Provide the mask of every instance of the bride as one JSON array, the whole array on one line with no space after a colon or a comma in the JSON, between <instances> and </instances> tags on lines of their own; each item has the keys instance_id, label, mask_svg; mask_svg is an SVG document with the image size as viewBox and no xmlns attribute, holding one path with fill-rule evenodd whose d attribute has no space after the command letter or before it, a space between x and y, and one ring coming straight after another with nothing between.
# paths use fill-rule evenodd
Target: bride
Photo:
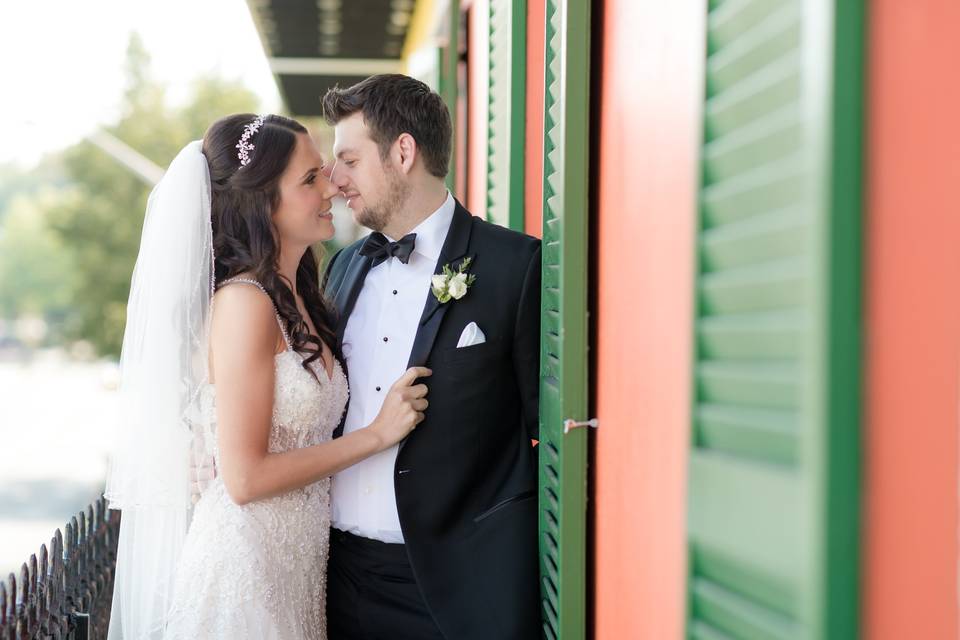
<instances>
[{"instance_id":1,"label":"bride","mask_svg":"<svg viewBox=\"0 0 960 640\"><path fill-rule=\"evenodd\" d=\"M338 192L325 175L319 151L303 126L287 117L238 114L216 121L201 141L190 143L179 153L151 195L131 289L121 363L121 393L124 421L105 492L111 508L123 510L109 637L113 639L248 638L286 640L325 638L325 583L330 517L329 476L399 442L424 418L427 388L414 380L430 375L429 369L411 368L393 385L377 418L366 428L332 440L346 406L349 391L337 347L333 312L322 297L313 245L333 237L331 202ZM192 506L191 476L211 456L219 473Z\"/></svg>"}]
</instances>

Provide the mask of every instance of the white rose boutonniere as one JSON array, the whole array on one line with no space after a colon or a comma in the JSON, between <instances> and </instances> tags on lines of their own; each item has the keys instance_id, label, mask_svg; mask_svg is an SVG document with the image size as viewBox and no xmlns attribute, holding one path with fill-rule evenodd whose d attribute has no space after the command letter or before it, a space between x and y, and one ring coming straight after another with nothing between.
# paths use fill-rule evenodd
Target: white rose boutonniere
<instances>
[{"instance_id":1,"label":"white rose boutonniere","mask_svg":"<svg viewBox=\"0 0 960 640\"><path fill-rule=\"evenodd\" d=\"M476 275L465 273L471 262L471 257L463 260L455 272L448 264L443 267L442 273L432 276L432 293L442 305L452 299L457 300L462 298L476 279Z\"/></svg>"}]
</instances>

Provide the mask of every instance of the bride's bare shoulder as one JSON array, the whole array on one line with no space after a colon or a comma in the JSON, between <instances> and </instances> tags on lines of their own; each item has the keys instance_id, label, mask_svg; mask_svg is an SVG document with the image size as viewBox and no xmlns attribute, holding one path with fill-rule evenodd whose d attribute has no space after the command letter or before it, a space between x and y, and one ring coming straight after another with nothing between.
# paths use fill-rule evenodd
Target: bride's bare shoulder
<instances>
[{"instance_id":1,"label":"bride's bare shoulder","mask_svg":"<svg viewBox=\"0 0 960 640\"><path fill-rule=\"evenodd\" d=\"M278 337L282 338L279 329L273 304L269 296L255 285L241 282L236 282L219 287L214 296L211 331L211 340L214 347L218 344L230 345L232 349L246 345L255 352L263 350L272 354L276 349Z\"/></svg>"}]
</instances>

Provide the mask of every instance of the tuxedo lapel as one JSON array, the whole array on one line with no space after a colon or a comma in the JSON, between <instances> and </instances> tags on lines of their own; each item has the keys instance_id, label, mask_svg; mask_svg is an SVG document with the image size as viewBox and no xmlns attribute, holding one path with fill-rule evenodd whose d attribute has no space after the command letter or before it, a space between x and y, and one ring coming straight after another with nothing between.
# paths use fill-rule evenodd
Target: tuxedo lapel
<instances>
[{"instance_id":1,"label":"tuxedo lapel","mask_svg":"<svg viewBox=\"0 0 960 640\"><path fill-rule=\"evenodd\" d=\"M346 325L363 285L366 276L372 263L372 258L359 255L359 248L351 258L344 275L333 297L333 303L338 313L336 329L337 345L342 354L343 338ZM345 410L336 429L333 433L333 438L338 438L342 435L347 413ZM348 369L344 358L344 371Z\"/></svg>"},{"instance_id":2,"label":"tuxedo lapel","mask_svg":"<svg viewBox=\"0 0 960 640\"><path fill-rule=\"evenodd\" d=\"M342 281L334 297L334 304L338 312L336 332L338 344L342 345L343 336L349 316L353 309L363 285L364 280L372 264L372 258L360 255L359 249L352 257Z\"/></svg>"},{"instance_id":3,"label":"tuxedo lapel","mask_svg":"<svg viewBox=\"0 0 960 640\"><path fill-rule=\"evenodd\" d=\"M422 313L407 366L424 366L432 349L446 311L454 301L441 304L433 294L431 288ZM457 202L449 230L435 268L435 274L441 274L444 266L449 263L453 269L467 256L473 220L473 216Z\"/></svg>"}]
</instances>

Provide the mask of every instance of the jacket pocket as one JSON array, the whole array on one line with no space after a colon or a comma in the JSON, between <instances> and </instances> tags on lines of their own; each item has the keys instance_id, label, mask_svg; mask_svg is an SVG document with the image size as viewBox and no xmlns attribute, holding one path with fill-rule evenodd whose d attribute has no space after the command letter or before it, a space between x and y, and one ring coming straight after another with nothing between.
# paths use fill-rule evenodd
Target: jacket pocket
<instances>
[{"instance_id":1,"label":"jacket pocket","mask_svg":"<svg viewBox=\"0 0 960 640\"><path fill-rule=\"evenodd\" d=\"M480 362L491 358L502 357L503 346L498 338L490 341L464 347L454 348L448 348L435 351L432 356L432 360L439 364L447 363Z\"/></svg>"},{"instance_id":2,"label":"jacket pocket","mask_svg":"<svg viewBox=\"0 0 960 640\"><path fill-rule=\"evenodd\" d=\"M483 512L474 518L474 523L479 523L497 512L510 505L518 502L532 498L536 496L536 490L529 490L522 493L505 499Z\"/></svg>"}]
</instances>

